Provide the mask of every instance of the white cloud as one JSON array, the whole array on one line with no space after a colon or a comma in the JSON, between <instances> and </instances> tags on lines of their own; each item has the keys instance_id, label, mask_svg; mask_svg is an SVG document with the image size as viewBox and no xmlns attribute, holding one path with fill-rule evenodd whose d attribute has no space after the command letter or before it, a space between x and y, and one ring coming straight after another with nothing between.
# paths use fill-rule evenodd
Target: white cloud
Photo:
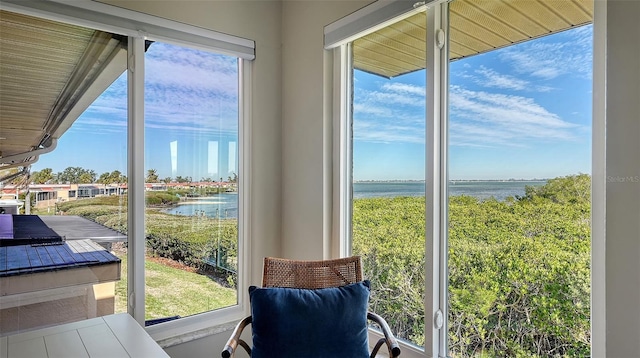
<instances>
[{"instance_id":1,"label":"white cloud","mask_svg":"<svg viewBox=\"0 0 640 358\"><path fill-rule=\"evenodd\" d=\"M393 83L384 83L380 89L394 93L421 97L422 99L426 95L426 91L425 87L410 84L395 82Z\"/></svg>"},{"instance_id":2,"label":"white cloud","mask_svg":"<svg viewBox=\"0 0 640 358\"><path fill-rule=\"evenodd\" d=\"M509 75L501 74L495 71L484 66L480 66L475 72L482 77L475 77L474 81L482 86L495 88L515 90L524 90L529 86L529 82Z\"/></svg>"},{"instance_id":3,"label":"white cloud","mask_svg":"<svg viewBox=\"0 0 640 358\"><path fill-rule=\"evenodd\" d=\"M424 143L424 120L425 116L424 112L426 91L425 87L400 82L390 83L386 82L374 90L366 90L357 86L354 107L354 140L361 141L387 143L393 142L416 143Z\"/></svg>"},{"instance_id":4,"label":"white cloud","mask_svg":"<svg viewBox=\"0 0 640 358\"><path fill-rule=\"evenodd\" d=\"M398 106L410 106L416 108L423 107L426 94L426 90L424 86L418 86L410 84L395 82L393 83L385 82L376 90L366 90L361 87L356 87L358 102L367 106L379 107L386 108Z\"/></svg>"},{"instance_id":5,"label":"white cloud","mask_svg":"<svg viewBox=\"0 0 640 358\"><path fill-rule=\"evenodd\" d=\"M554 113L549 112L532 98L520 96L469 90L459 86L452 86L449 94L450 110L450 144L458 146L489 147L509 146L513 147L526 145L533 140L573 140L577 126L564 120ZM388 143L393 142L416 143L425 143L425 87L399 83L387 83L372 91L357 88L356 101L354 108L354 140L361 141ZM504 87L514 88L525 84L507 76L501 76L494 71L483 67L480 72L487 77L493 76L502 78L498 82Z\"/></svg>"},{"instance_id":6,"label":"white cloud","mask_svg":"<svg viewBox=\"0 0 640 358\"><path fill-rule=\"evenodd\" d=\"M449 143L454 146L484 148L509 146L507 147L522 146L521 144L514 140L513 136L509 133L504 131L500 132L493 128L472 123L463 123L458 121L449 123Z\"/></svg>"},{"instance_id":7,"label":"white cloud","mask_svg":"<svg viewBox=\"0 0 640 358\"><path fill-rule=\"evenodd\" d=\"M238 75L237 62L235 58L154 42L146 53L145 100L145 125L149 128L177 131L236 131L238 115ZM77 123L79 131L82 123L90 124L87 129L99 126L106 130L110 127L126 125L127 111L127 88L126 75L122 75L90 107ZM125 122L118 122L113 118L123 118Z\"/></svg>"},{"instance_id":8,"label":"white cloud","mask_svg":"<svg viewBox=\"0 0 640 358\"><path fill-rule=\"evenodd\" d=\"M547 80L568 74L587 78L591 78L592 70L592 25L582 27L536 41L527 42L500 50L499 55L502 60L511 64L518 73L525 74Z\"/></svg>"},{"instance_id":9,"label":"white cloud","mask_svg":"<svg viewBox=\"0 0 640 358\"><path fill-rule=\"evenodd\" d=\"M424 125L420 131L420 127L398 125L390 123L379 123L379 122L356 120L353 129L355 141L367 142L390 143L412 143L423 144L425 136Z\"/></svg>"},{"instance_id":10,"label":"white cloud","mask_svg":"<svg viewBox=\"0 0 640 358\"><path fill-rule=\"evenodd\" d=\"M473 91L457 86L452 86L450 94L450 141L452 145L480 146L521 146L532 140L573 140L577 125L565 121L556 114L550 112L530 98L520 96L491 93L480 91Z\"/></svg>"},{"instance_id":11,"label":"white cloud","mask_svg":"<svg viewBox=\"0 0 640 358\"><path fill-rule=\"evenodd\" d=\"M380 117L391 116L393 110L389 107L377 106L373 106L368 104L362 103L353 103L353 111L360 116L364 116L364 115L376 117Z\"/></svg>"},{"instance_id":12,"label":"white cloud","mask_svg":"<svg viewBox=\"0 0 640 358\"><path fill-rule=\"evenodd\" d=\"M553 90L553 87L546 85L533 84L529 80L508 74L501 73L494 69L482 65L472 72L466 70L453 72L451 75L458 79L464 79L486 88L494 88L513 91L538 92L548 92ZM465 64L464 67L469 68L470 64Z\"/></svg>"},{"instance_id":13,"label":"white cloud","mask_svg":"<svg viewBox=\"0 0 640 358\"><path fill-rule=\"evenodd\" d=\"M402 83L385 83L380 86L378 90L367 90L360 87L356 87L356 99L357 104L361 110L370 113L388 114L390 112L397 112L398 107L404 107L408 110L413 110L423 108L425 104L426 92L426 87Z\"/></svg>"}]
</instances>

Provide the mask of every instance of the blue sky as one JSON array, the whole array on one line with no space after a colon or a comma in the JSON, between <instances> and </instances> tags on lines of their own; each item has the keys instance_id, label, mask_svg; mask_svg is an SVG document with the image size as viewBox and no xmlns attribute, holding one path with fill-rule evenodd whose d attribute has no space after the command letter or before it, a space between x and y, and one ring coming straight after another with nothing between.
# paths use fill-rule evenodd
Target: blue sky
<instances>
[{"instance_id":1,"label":"blue sky","mask_svg":"<svg viewBox=\"0 0 640 358\"><path fill-rule=\"evenodd\" d=\"M236 149L228 150L230 142L234 148L237 144L238 118L238 64L236 58L160 43L153 43L146 52L145 85L145 170L156 169L160 178L182 176L199 180L203 178L226 178L238 168L236 161L229 162L229 153L235 156ZM127 174L127 83L125 72L90 106L61 138L55 151L42 156L31 170L36 171L47 167L58 173L71 165L93 170L98 174L117 170ZM212 143L217 143L212 150Z\"/></svg>"},{"instance_id":2,"label":"blue sky","mask_svg":"<svg viewBox=\"0 0 640 358\"><path fill-rule=\"evenodd\" d=\"M506 48L452 62L450 66L449 119L449 178L454 179L521 179L544 178L591 172L592 26L589 25ZM357 70L355 75L354 124L354 180L409 180L424 179L425 123L425 71L419 71L389 80Z\"/></svg>"},{"instance_id":3,"label":"blue sky","mask_svg":"<svg viewBox=\"0 0 640 358\"><path fill-rule=\"evenodd\" d=\"M591 171L591 92L592 26L586 26L450 63L449 175L451 179L517 179L548 178ZM225 178L237 167L236 157L238 104L237 63L235 58L154 42L147 52L145 97L146 119L146 147L145 170L156 169L160 177L190 176L196 180L204 177ZM354 180L424 180L425 116L425 71L419 71L389 80L355 70L354 133ZM61 138L55 151L41 156L31 171L49 167L58 173L71 165L93 170L98 174L118 170L126 174L127 147L126 130L126 77L124 73L76 122ZM172 153L170 144L177 148L177 153Z\"/></svg>"}]
</instances>

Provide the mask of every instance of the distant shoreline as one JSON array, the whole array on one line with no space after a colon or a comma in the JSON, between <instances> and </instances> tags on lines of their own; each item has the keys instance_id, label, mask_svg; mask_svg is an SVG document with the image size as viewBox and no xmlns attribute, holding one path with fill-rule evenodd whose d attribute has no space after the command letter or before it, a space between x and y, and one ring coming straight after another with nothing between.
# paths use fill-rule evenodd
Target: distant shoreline
<instances>
[{"instance_id":1,"label":"distant shoreline","mask_svg":"<svg viewBox=\"0 0 640 358\"><path fill-rule=\"evenodd\" d=\"M542 182L550 180L548 179L540 179L537 178L533 179L452 179L448 182ZM358 180L352 181L355 183L424 183L426 180L403 180L397 179L399 180Z\"/></svg>"}]
</instances>

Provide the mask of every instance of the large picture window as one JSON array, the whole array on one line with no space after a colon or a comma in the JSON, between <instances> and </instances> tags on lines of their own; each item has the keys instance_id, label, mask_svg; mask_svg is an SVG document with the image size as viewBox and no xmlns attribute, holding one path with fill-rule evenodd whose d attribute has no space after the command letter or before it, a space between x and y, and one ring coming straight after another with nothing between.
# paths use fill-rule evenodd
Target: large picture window
<instances>
[{"instance_id":1,"label":"large picture window","mask_svg":"<svg viewBox=\"0 0 640 358\"><path fill-rule=\"evenodd\" d=\"M372 280L372 309L386 318L397 336L405 341L408 354L460 357L590 355L590 227L592 2L584 1L566 8L549 9L545 3L527 2L529 14L534 7L543 18L520 17L523 12L498 1L483 7L470 0L457 0L446 4L426 3L426 13L414 14L415 9L400 10L401 2L375 6L337 21L325 30L326 45L342 55L334 57L347 67L336 78L345 102L337 114L340 119L342 166L336 169L341 185L340 212L346 224L341 228L342 254L363 256L365 275Z\"/></svg>"},{"instance_id":2,"label":"large picture window","mask_svg":"<svg viewBox=\"0 0 640 358\"><path fill-rule=\"evenodd\" d=\"M27 140L25 134L44 123L45 133L33 147L41 157L20 154L24 165L0 166L6 179L13 180L11 191L28 203L15 214L27 214L58 231L48 222L61 221L67 245L72 239L84 243L81 253L90 249L113 262L113 271L98 284L73 281L73 272L56 268L56 274L65 275L74 288L36 290L10 298L12 312L4 311L6 300L3 292L2 317L18 312L32 318L29 327L3 327L3 333L119 312L130 312L157 340L210 326L216 319L227 320L243 315L245 302L238 288L245 284L243 249L245 187L249 178L242 176L245 167L243 99L250 87L247 79L254 42L185 25L140 15L98 3L88 5L109 16L93 16L97 13L61 3L38 10L39 3L16 7L16 14L3 9L14 5L3 3L1 22L2 118L18 104L31 111L32 123L22 120L19 137L6 138L18 142ZM31 93L20 96L6 96L15 84L29 85ZM76 308L71 315L39 303L51 301ZM113 29L114 33L94 30L91 25ZM147 28L144 39L137 29Z\"/></svg>"}]
</instances>

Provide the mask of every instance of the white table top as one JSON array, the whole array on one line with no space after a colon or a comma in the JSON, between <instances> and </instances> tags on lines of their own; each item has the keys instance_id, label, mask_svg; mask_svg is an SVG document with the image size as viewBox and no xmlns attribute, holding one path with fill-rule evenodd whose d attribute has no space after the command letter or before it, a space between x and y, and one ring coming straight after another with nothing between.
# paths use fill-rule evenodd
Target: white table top
<instances>
[{"instance_id":1,"label":"white table top","mask_svg":"<svg viewBox=\"0 0 640 358\"><path fill-rule=\"evenodd\" d=\"M63 358L90 357L103 357L107 358L126 357L169 357L164 351L131 316L125 313L121 313L30 331L0 338L0 358L48 358L59 357Z\"/></svg>"}]
</instances>

